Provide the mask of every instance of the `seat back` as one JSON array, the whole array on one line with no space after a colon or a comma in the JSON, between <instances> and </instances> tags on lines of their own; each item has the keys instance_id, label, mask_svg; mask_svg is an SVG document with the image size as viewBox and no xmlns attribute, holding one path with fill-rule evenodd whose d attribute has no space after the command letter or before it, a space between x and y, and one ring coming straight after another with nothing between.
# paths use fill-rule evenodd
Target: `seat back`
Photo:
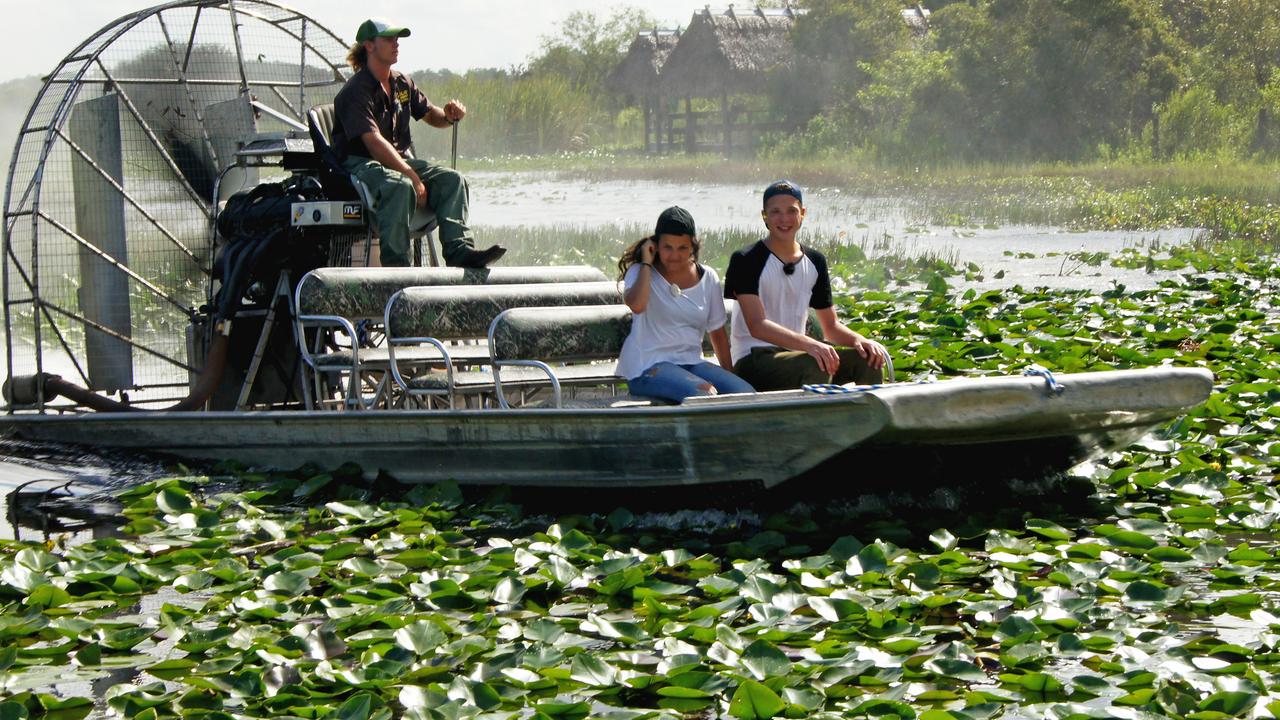
<instances>
[{"instance_id":1,"label":"seat back","mask_svg":"<svg viewBox=\"0 0 1280 720\"><path fill-rule=\"evenodd\" d=\"M631 328L632 312L625 304L572 307L530 307L509 309L500 314L492 323L489 333L491 357L496 362L515 360L538 360L548 363L617 359Z\"/></svg>"},{"instance_id":2,"label":"seat back","mask_svg":"<svg viewBox=\"0 0 1280 720\"><path fill-rule=\"evenodd\" d=\"M335 123L335 114L334 105L330 103L312 107L307 112L308 129L315 153L319 161L321 184L328 198L345 200L364 199L357 191L351 176L343 166L336 152L332 146L332 140Z\"/></svg>"},{"instance_id":3,"label":"seat back","mask_svg":"<svg viewBox=\"0 0 1280 720\"><path fill-rule=\"evenodd\" d=\"M319 153L331 152L332 135L335 123L335 109L333 103L314 106L308 110L307 115L309 133L315 149Z\"/></svg>"},{"instance_id":4,"label":"seat back","mask_svg":"<svg viewBox=\"0 0 1280 720\"><path fill-rule=\"evenodd\" d=\"M562 307L615 304L621 301L621 285L612 281L598 282L468 286L420 287L407 288L394 295L388 303L385 315L385 328L389 340L430 337L439 340L471 339L485 337L494 318L507 309L521 307Z\"/></svg>"},{"instance_id":5,"label":"seat back","mask_svg":"<svg viewBox=\"0 0 1280 720\"><path fill-rule=\"evenodd\" d=\"M300 316L338 316L354 321L382 318L388 301L397 292L408 287L444 285L489 285L598 282L606 280L604 273L591 266L503 266L483 269L443 268L354 268L336 267L320 268L307 273L299 282L295 296L295 307Z\"/></svg>"}]
</instances>

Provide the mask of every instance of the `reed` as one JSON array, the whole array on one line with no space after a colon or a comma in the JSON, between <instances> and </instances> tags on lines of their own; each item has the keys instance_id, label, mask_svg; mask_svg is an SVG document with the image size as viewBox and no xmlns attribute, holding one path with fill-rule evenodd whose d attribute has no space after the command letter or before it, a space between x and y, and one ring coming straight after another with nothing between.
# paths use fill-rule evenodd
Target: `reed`
<instances>
[{"instance_id":1,"label":"reed","mask_svg":"<svg viewBox=\"0 0 1280 720\"><path fill-rule=\"evenodd\" d=\"M468 107L468 117L459 129L459 154L467 158L554 154L598 147L613 147L631 135L639 136L640 115L634 110L614 112L601 105L588 90L556 75L518 75L488 72L463 75L424 76L417 80L422 90L437 104L456 98ZM450 153L450 135L414 124L415 149L424 157L447 158Z\"/></svg>"},{"instance_id":2,"label":"reed","mask_svg":"<svg viewBox=\"0 0 1280 720\"><path fill-rule=\"evenodd\" d=\"M617 273L617 262L625 248L653 231L651 225L628 223L590 226L566 224L533 226L477 226L477 244L500 242L509 248L504 263L521 265L588 264L612 276ZM852 238L842 234L810 234L802 241L824 253L834 273L849 288L880 289L893 285L926 282L935 275L949 276L959 273L956 257L929 250L922 250L904 241L889 236ZM756 228L730 227L701 235L701 262L713 268L723 277L731 253L760 239L760 233Z\"/></svg>"}]
</instances>

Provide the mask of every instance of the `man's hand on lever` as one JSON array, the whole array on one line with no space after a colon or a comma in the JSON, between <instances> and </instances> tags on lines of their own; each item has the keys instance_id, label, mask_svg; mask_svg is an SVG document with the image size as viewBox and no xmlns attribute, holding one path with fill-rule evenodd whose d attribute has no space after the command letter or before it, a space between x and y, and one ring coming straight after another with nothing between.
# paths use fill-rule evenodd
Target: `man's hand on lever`
<instances>
[{"instance_id":1,"label":"man's hand on lever","mask_svg":"<svg viewBox=\"0 0 1280 720\"><path fill-rule=\"evenodd\" d=\"M464 118L467 112L465 105L455 99L451 99L443 108L444 117L449 123L454 124L458 122Z\"/></svg>"}]
</instances>

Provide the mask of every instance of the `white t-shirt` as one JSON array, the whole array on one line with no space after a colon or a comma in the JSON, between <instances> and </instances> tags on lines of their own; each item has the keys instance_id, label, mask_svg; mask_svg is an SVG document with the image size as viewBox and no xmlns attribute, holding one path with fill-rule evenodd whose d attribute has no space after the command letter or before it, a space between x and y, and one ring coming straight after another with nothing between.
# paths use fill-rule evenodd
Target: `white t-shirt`
<instances>
[{"instance_id":1,"label":"white t-shirt","mask_svg":"<svg viewBox=\"0 0 1280 720\"><path fill-rule=\"evenodd\" d=\"M736 298L737 294L758 295L767 319L799 334L806 334L809 309L825 309L833 306L829 274L825 257L818 251L802 246L802 256L796 263L784 263L761 241L732 254L726 274L726 298ZM770 347L774 345L751 335L741 310L734 312L731 328L731 356L735 364L757 347ZM789 264L793 267L790 273L785 270Z\"/></svg>"},{"instance_id":2,"label":"white t-shirt","mask_svg":"<svg viewBox=\"0 0 1280 720\"><path fill-rule=\"evenodd\" d=\"M621 350L616 372L619 376L629 379L637 377L658 362L668 362L679 365L692 365L703 361L702 342L706 333L723 327L726 321L721 285L713 269L700 265L702 271L700 281L691 288L682 290L666 281L656 269L649 270L650 284L648 301L644 312L633 315L631 330ZM639 280L643 265L635 264L628 269L624 277L624 288L629 291Z\"/></svg>"}]
</instances>

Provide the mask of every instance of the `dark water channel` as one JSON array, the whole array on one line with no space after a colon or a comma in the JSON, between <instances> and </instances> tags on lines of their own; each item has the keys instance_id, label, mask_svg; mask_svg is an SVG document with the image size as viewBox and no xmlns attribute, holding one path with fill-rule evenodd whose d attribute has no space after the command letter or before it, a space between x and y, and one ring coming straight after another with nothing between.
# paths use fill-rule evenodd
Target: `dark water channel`
<instances>
[{"instance_id":1,"label":"dark water channel","mask_svg":"<svg viewBox=\"0 0 1280 720\"><path fill-rule=\"evenodd\" d=\"M137 455L104 453L77 447L36 444L3 439L0 443L0 538L28 541L47 541L56 536L70 543L114 535L120 506L111 497L112 492L163 475L166 467L158 459Z\"/></svg>"}]
</instances>

